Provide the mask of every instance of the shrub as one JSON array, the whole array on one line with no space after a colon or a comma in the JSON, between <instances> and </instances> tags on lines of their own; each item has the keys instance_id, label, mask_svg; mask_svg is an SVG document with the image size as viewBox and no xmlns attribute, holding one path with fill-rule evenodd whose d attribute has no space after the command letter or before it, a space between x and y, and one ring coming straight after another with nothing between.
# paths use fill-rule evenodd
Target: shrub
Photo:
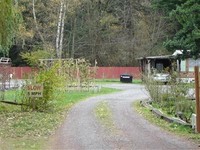
<instances>
[{"instance_id":1,"label":"shrub","mask_svg":"<svg viewBox=\"0 0 200 150\"><path fill-rule=\"evenodd\" d=\"M53 102L55 99L55 92L61 90L65 91L69 85L74 85L80 88L83 84L88 86L92 81L91 78L92 77L94 73L90 69L90 64L84 59L76 59L78 60L70 59L63 60L57 59L53 60L45 62L39 64L39 70L36 74L32 74L27 78L31 79L27 81L22 91L23 102L25 105L21 108L24 110L29 110L44 111L48 109L53 107ZM42 84L44 89L43 92L43 97L41 98L34 98L28 97L26 87L29 84Z\"/></svg>"},{"instance_id":2,"label":"shrub","mask_svg":"<svg viewBox=\"0 0 200 150\"><path fill-rule=\"evenodd\" d=\"M187 98L182 97L181 99L177 99L176 104L175 102L175 107L176 111L175 109L176 114L175 115L184 120L187 122L190 122L191 115L195 112L195 102L191 100L185 99Z\"/></svg>"},{"instance_id":3,"label":"shrub","mask_svg":"<svg viewBox=\"0 0 200 150\"><path fill-rule=\"evenodd\" d=\"M61 89L65 89L60 87L65 87L64 76L60 76L58 72L60 66L59 63L57 63L50 67L51 68L45 69L41 68L39 72L29 80L28 79L22 91L22 96L23 98L22 103L25 104L22 108L24 110L29 110L44 111L48 109L53 107L53 103L56 90ZM39 98L34 98L28 97L26 87L26 86L30 84L42 84L43 86L43 97Z\"/></svg>"},{"instance_id":4,"label":"shrub","mask_svg":"<svg viewBox=\"0 0 200 150\"><path fill-rule=\"evenodd\" d=\"M191 114L195 112L195 102L191 100L188 99L187 96L189 92L189 85L185 83L179 82L177 80L177 73L175 72L171 75L172 77L171 83L170 81L167 86L168 87L162 87L164 86L158 84L150 78L148 78L144 76L144 80L145 86L150 95L152 100L153 100L153 105L160 108L169 114L174 116L178 116L179 117L187 122L191 122L190 121Z\"/></svg>"},{"instance_id":5,"label":"shrub","mask_svg":"<svg viewBox=\"0 0 200 150\"><path fill-rule=\"evenodd\" d=\"M27 52L23 52L20 54L23 59L31 66L36 67L38 66L39 62L38 60L41 59L50 58L52 54L47 51L43 50L34 50L36 51Z\"/></svg>"},{"instance_id":6,"label":"shrub","mask_svg":"<svg viewBox=\"0 0 200 150\"><path fill-rule=\"evenodd\" d=\"M159 85L150 77L146 77L148 76L143 75L143 82L145 83L145 87L147 91L148 91L150 95L152 100L155 102L159 102L161 101L161 97L162 93L160 92L162 92L161 87L161 85Z\"/></svg>"}]
</instances>

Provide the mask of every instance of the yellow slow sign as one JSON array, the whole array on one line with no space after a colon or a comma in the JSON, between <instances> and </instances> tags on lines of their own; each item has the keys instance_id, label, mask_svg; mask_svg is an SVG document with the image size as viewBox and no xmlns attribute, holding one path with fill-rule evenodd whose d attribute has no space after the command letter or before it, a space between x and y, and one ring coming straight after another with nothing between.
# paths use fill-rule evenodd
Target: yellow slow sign
<instances>
[{"instance_id":1,"label":"yellow slow sign","mask_svg":"<svg viewBox=\"0 0 200 150\"><path fill-rule=\"evenodd\" d=\"M30 84L32 85L27 85L26 88L28 97L43 97L43 85L41 84Z\"/></svg>"}]
</instances>

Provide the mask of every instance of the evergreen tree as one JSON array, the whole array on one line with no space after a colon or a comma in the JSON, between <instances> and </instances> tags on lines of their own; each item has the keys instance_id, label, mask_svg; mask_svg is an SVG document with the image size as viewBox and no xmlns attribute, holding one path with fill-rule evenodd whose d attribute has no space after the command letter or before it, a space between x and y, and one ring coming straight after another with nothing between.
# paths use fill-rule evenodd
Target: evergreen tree
<instances>
[{"instance_id":1,"label":"evergreen tree","mask_svg":"<svg viewBox=\"0 0 200 150\"><path fill-rule=\"evenodd\" d=\"M174 34L171 38L164 42L164 46L170 51L175 51L173 50L179 49L184 50L185 54L187 50L191 50L191 55L197 58L199 57L200 49L200 1L198 0L180 0L178 1L174 0L166 1L162 0L158 1L159 0L154 0L153 3L156 8L161 8L166 11L168 16L174 24L175 26L176 24L176 29Z\"/></svg>"}]
</instances>

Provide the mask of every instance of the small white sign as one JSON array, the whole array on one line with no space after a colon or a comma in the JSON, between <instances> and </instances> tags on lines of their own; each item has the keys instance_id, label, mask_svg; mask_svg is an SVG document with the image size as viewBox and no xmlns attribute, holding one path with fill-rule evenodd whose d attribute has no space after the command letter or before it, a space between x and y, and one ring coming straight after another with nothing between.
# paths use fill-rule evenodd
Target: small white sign
<instances>
[{"instance_id":1,"label":"small white sign","mask_svg":"<svg viewBox=\"0 0 200 150\"><path fill-rule=\"evenodd\" d=\"M28 97L33 97L37 98L38 97L43 97L43 85L41 84L34 84L30 85L27 85L26 88Z\"/></svg>"}]
</instances>

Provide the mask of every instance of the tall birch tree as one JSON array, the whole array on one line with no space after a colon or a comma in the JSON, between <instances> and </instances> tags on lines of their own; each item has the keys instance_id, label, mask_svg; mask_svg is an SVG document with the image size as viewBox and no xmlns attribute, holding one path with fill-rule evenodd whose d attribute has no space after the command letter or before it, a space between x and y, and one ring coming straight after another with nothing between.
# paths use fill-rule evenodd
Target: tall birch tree
<instances>
[{"instance_id":1,"label":"tall birch tree","mask_svg":"<svg viewBox=\"0 0 200 150\"><path fill-rule=\"evenodd\" d=\"M64 29L65 22L63 21L65 21L66 7L66 2L65 0L61 0L60 3L60 9L58 22L57 29L56 44L56 54L57 58L61 58L62 56L63 43Z\"/></svg>"}]
</instances>

